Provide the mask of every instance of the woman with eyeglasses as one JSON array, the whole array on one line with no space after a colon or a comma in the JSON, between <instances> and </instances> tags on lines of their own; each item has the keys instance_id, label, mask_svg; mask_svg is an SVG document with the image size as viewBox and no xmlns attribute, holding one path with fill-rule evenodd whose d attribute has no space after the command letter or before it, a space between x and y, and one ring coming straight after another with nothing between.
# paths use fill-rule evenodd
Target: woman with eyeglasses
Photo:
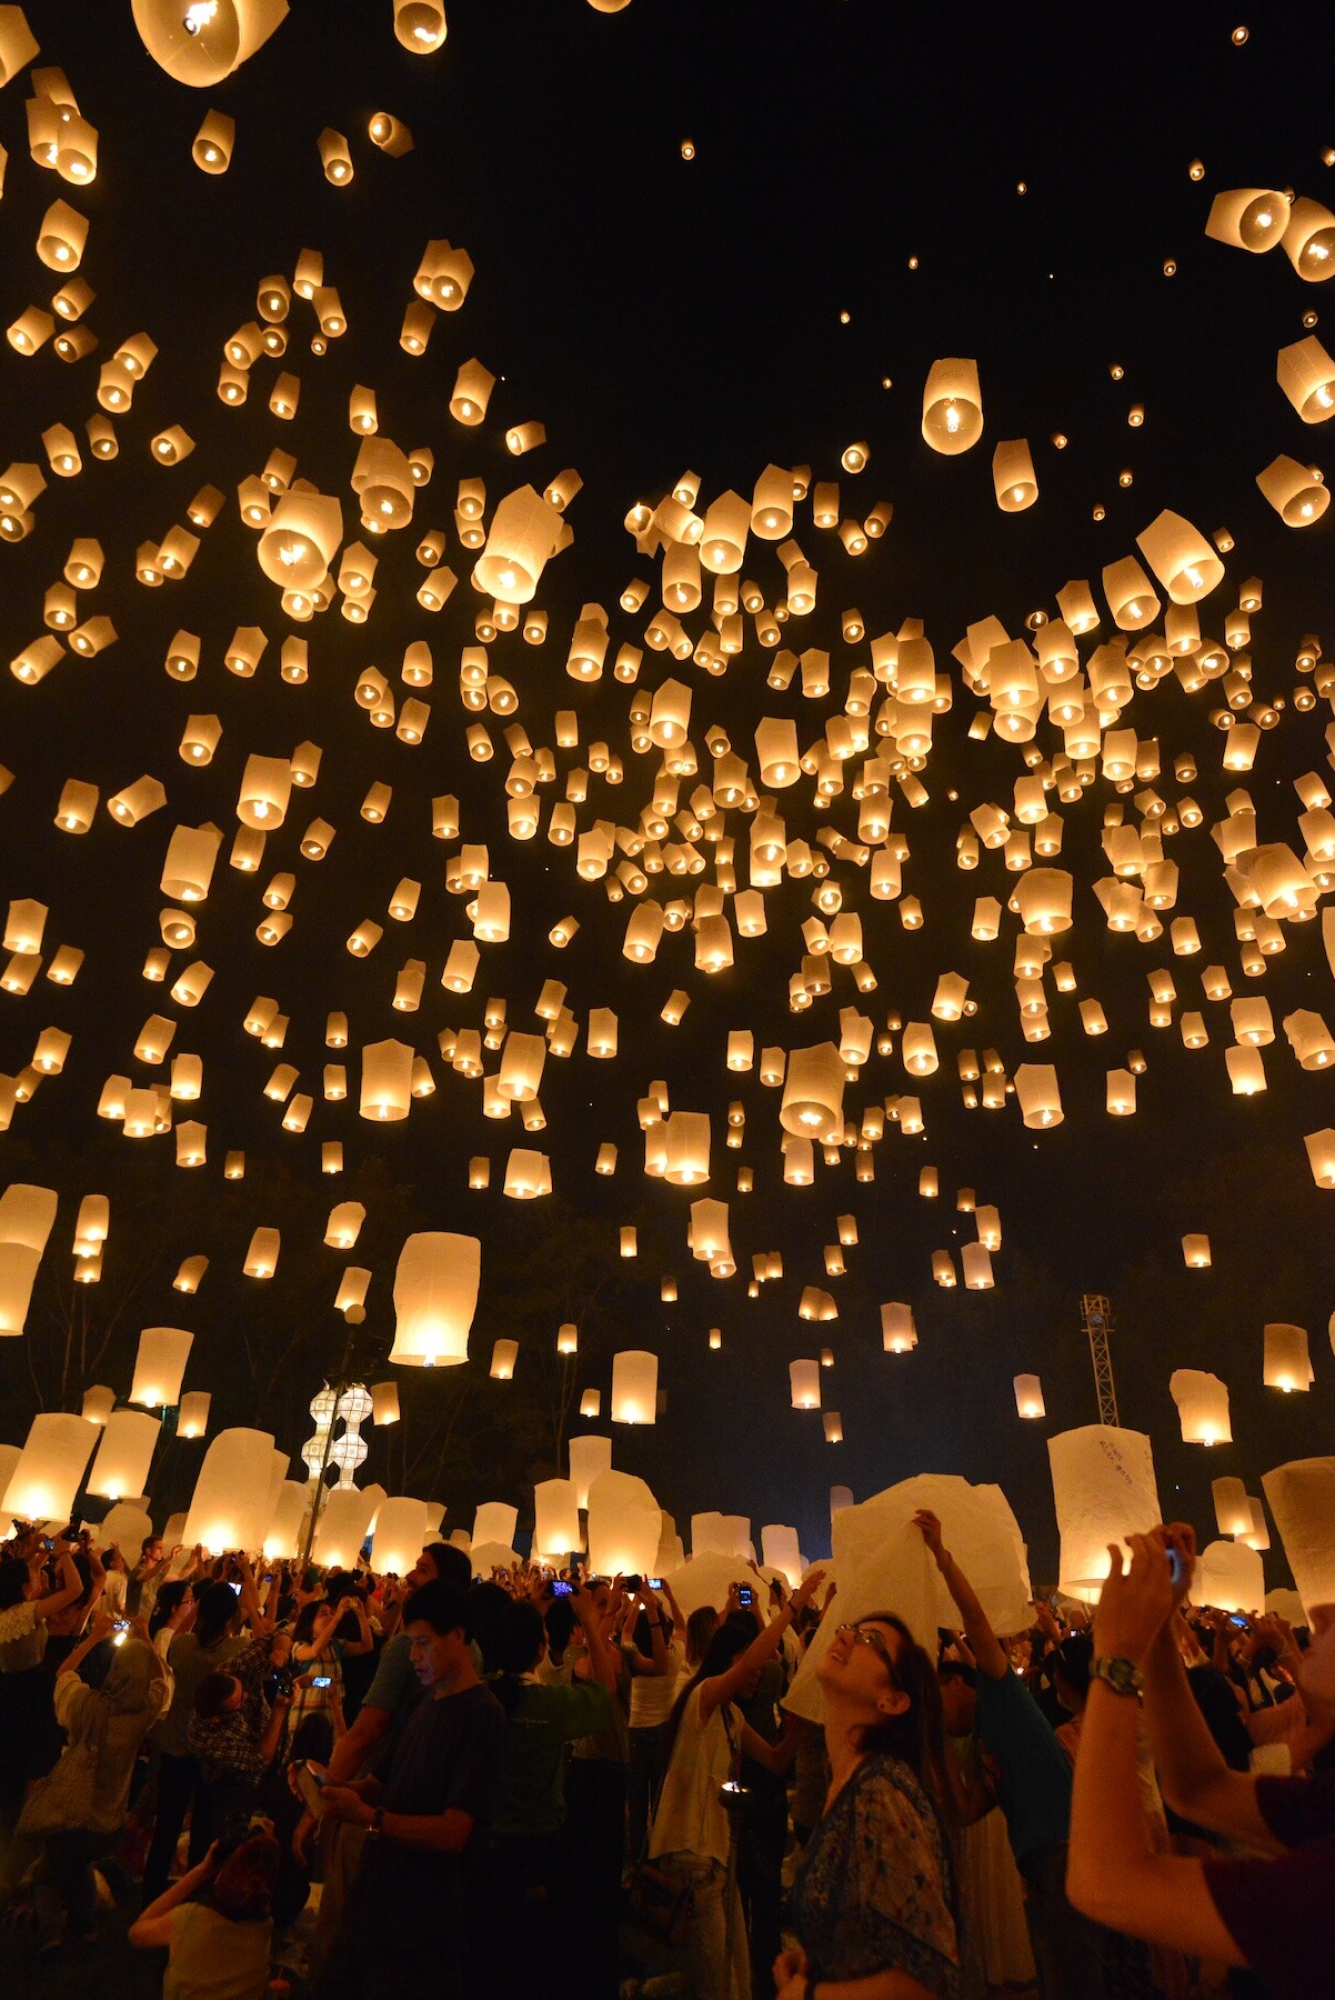
<instances>
[{"instance_id":1,"label":"woman with eyeglasses","mask_svg":"<svg viewBox=\"0 0 1335 2000\"><path fill-rule=\"evenodd\" d=\"M781 1954L774 1967L779 2000L958 2000L960 1975L952 1861L945 1821L954 1817L934 1665L898 1617L880 1612L838 1629L818 1670L824 1698L826 1745L831 1777L823 1815L806 1850L793 1891L793 1918L801 1946Z\"/></svg>"}]
</instances>

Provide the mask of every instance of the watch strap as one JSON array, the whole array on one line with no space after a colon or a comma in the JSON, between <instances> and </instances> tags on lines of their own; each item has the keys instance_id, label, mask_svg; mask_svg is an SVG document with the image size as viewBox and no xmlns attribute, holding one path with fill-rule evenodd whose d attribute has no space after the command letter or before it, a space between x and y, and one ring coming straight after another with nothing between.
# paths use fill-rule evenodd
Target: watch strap
<instances>
[{"instance_id":1,"label":"watch strap","mask_svg":"<svg viewBox=\"0 0 1335 2000\"><path fill-rule=\"evenodd\" d=\"M1139 1698L1143 1695L1144 1682L1143 1676L1137 1666L1129 1659L1119 1656L1106 1656L1094 1660L1091 1667L1091 1677L1101 1680L1118 1696Z\"/></svg>"}]
</instances>

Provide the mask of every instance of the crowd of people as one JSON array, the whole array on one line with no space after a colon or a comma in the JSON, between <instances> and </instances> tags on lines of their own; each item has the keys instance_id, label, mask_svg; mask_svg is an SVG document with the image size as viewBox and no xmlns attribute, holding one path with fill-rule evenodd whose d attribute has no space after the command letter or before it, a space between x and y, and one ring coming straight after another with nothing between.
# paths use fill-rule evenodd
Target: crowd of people
<instances>
[{"instance_id":1,"label":"crowd of people","mask_svg":"<svg viewBox=\"0 0 1335 2000\"><path fill-rule=\"evenodd\" d=\"M1193 1607L1194 1537L1180 1525L1129 1538L1093 1614L1065 1600L1037 1601L1030 1631L997 1635L932 1513L916 1519L958 1620L925 1646L892 1607L842 1623L836 1589L817 1568L795 1587L759 1571L685 1617L665 1581L518 1564L479 1580L461 1548L434 1540L405 1579L163 1549L96 1553L89 1535L18 1527L0 1552L0 1892L6 1920L40 1961L98 1948L111 1909L129 1909L128 1946L157 1957L169 2000L260 2000L276 1979L317 2000L613 2000L672 1993L704 2000L979 2000L990 1988L1035 1986L1042 2000L1191 2000L1202 1994L1317 1996L1335 1989L1335 1606L1311 1612L1311 1630ZM783 1707L808 1647L824 1705L821 1725Z\"/></svg>"}]
</instances>

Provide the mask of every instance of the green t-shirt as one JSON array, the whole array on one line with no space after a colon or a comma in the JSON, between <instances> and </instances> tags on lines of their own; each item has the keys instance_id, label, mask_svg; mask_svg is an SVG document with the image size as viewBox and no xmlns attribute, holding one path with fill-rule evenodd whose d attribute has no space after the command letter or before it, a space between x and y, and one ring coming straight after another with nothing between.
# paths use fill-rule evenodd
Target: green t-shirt
<instances>
[{"instance_id":1,"label":"green t-shirt","mask_svg":"<svg viewBox=\"0 0 1335 2000\"><path fill-rule=\"evenodd\" d=\"M500 1789L491 1831L501 1836L536 1836L559 1832L566 1821L563 1782L566 1744L608 1728L612 1719L612 1700L604 1687L592 1681L575 1681L568 1685L546 1685L525 1681L506 1733Z\"/></svg>"},{"instance_id":2,"label":"green t-shirt","mask_svg":"<svg viewBox=\"0 0 1335 2000\"><path fill-rule=\"evenodd\" d=\"M172 1911L172 1942L162 1990L163 2000L263 2000L269 1976L272 1935L272 1923L232 1921L204 1903L187 1902Z\"/></svg>"}]
</instances>

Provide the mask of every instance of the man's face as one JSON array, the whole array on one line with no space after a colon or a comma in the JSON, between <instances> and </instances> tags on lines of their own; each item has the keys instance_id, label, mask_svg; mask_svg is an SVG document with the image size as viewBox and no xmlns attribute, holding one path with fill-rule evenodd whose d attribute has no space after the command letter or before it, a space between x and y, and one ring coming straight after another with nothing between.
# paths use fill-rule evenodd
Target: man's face
<instances>
[{"instance_id":1,"label":"man's face","mask_svg":"<svg viewBox=\"0 0 1335 2000\"><path fill-rule=\"evenodd\" d=\"M244 1697L244 1689L240 1680L230 1676L232 1683L232 1690L223 1708L224 1713L234 1712L241 1707Z\"/></svg>"},{"instance_id":2,"label":"man's face","mask_svg":"<svg viewBox=\"0 0 1335 2000\"><path fill-rule=\"evenodd\" d=\"M408 1576L407 1581L411 1589L417 1589L437 1578L437 1570L429 1548L423 1548L416 1563Z\"/></svg>"},{"instance_id":3,"label":"man's face","mask_svg":"<svg viewBox=\"0 0 1335 2000\"><path fill-rule=\"evenodd\" d=\"M412 1665L423 1687L430 1688L457 1671L463 1659L467 1657L467 1643L463 1630L459 1628L440 1635L425 1621L415 1620L407 1627Z\"/></svg>"},{"instance_id":4,"label":"man's face","mask_svg":"<svg viewBox=\"0 0 1335 2000\"><path fill-rule=\"evenodd\" d=\"M143 1559L150 1564L156 1564L161 1561L163 1552L163 1543L159 1540L153 1540L143 1550Z\"/></svg>"}]
</instances>

